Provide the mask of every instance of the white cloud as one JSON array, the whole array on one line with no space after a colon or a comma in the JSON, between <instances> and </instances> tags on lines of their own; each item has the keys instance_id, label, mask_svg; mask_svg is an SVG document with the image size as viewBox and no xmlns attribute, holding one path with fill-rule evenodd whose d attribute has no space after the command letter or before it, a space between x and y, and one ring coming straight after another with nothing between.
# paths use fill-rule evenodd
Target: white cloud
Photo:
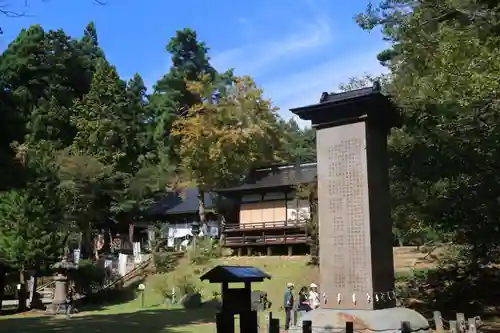
<instances>
[{"instance_id":1,"label":"white cloud","mask_svg":"<svg viewBox=\"0 0 500 333\"><path fill-rule=\"evenodd\" d=\"M375 56L386 46L384 42L372 42L365 48L347 46L340 52L331 52L342 45L335 45L337 32L332 25L332 13L327 13L317 0L302 0L303 7L301 12L290 10L289 15L281 16L288 22L283 22L284 26L294 27L280 37L269 37L268 29L253 37L254 43L245 43L238 47L224 51L212 57L212 63L217 69L235 68L236 74L241 75L248 74L254 77L263 89L265 94L271 98L274 104L280 108L280 115L287 119L292 117L296 118L288 109L317 103L323 91L331 92L337 90L340 84L347 82L350 78L367 74L378 75L386 70L380 65ZM255 21L245 19L244 24L256 29L260 28ZM311 59L323 59L317 64L311 65ZM325 59L325 54L333 54L336 58ZM307 125L307 122L296 119L302 125ZM267 19L273 19L273 14ZM296 21L300 19L302 23Z\"/></svg>"},{"instance_id":2,"label":"white cloud","mask_svg":"<svg viewBox=\"0 0 500 333\"><path fill-rule=\"evenodd\" d=\"M280 115L287 119L291 117L298 120L288 109L318 103L322 92L332 92L338 90L339 85L347 82L350 78L363 75L365 73L376 75L383 73L387 70L380 65L376 57L377 53L381 50L383 46L366 51L361 54L354 54L348 55L340 59L333 59L322 63L316 66L286 76L278 77L274 80L259 82L265 94L271 98L274 104L280 108ZM298 121L302 125L308 125L308 122L302 121Z\"/></svg>"},{"instance_id":3,"label":"white cloud","mask_svg":"<svg viewBox=\"0 0 500 333\"><path fill-rule=\"evenodd\" d=\"M333 38L332 30L328 21L319 15L318 17L313 18L312 22L305 24L299 24L294 27L293 31L281 38L248 44L221 52L212 57L211 61L214 67L221 69L230 68L235 68L237 74L243 75L247 74L258 75L274 64L278 61L288 60L299 57L306 52L310 52L315 49L322 47L331 42Z\"/></svg>"}]
</instances>

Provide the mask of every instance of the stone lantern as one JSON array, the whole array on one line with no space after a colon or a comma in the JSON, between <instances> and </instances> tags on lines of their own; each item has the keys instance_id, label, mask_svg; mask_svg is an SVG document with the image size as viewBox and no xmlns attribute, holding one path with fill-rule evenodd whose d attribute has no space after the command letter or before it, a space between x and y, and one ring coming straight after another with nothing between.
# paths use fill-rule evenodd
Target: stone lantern
<instances>
[{"instance_id":1,"label":"stone lantern","mask_svg":"<svg viewBox=\"0 0 500 333\"><path fill-rule=\"evenodd\" d=\"M54 280L55 284L55 288L54 295L52 302L47 308L47 312L51 313L56 314L65 307L60 307L65 304L68 288L68 273L77 269L78 265L74 264L73 262L69 261L64 257L62 257L59 262L55 263L51 267L55 272Z\"/></svg>"}]
</instances>

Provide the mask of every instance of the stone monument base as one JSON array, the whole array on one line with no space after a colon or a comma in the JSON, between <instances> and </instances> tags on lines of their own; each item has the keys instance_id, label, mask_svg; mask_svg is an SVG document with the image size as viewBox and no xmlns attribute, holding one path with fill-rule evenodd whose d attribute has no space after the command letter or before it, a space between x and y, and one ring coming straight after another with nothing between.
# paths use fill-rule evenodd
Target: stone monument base
<instances>
[{"instance_id":1,"label":"stone monument base","mask_svg":"<svg viewBox=\"0 0 500 333\"><path fill-rule=\"evenodd\" d=\"M430 332L429 325L427 319L417 312L411 309L402 308L390 308L378 310L355 310L325 309L319 308L306 313L303 317L298 318L296 327L290 328L289 332L297 333L302 331L302 320L309 320L312 322L313 332L317 333L330 332L340 332L345 329L345 322L354 322L354 332L358 332L383 331L388 333L401 331L401 322L405 321L409 322L412 330L422 329L420 333Z\"/></svg>"},{"instance_id":2,"label":"stone monument base","mask_svg":"<svg viewBox=\"0 0 500 333\"><path fill-rule=\"evenodd\" d=\"M51 315L64 314L66 310L66 305L63 303L58 304L56 303L50 303L52 304L47 305L45 313L49 315Z\"/></svg>"}]
</instances>

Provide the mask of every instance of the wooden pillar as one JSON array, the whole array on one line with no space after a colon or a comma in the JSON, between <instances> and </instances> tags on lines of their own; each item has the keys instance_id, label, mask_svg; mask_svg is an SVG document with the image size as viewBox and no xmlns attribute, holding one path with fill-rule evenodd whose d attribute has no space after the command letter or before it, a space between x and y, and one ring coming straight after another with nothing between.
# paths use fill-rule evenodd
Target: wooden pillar
<instances>
[{"instance_id":1,"label":"wooden pillar","mask_svg":"<svg viewBox=\"0 0 500 333\"><path fill-rule=\"evenodd\" d=\"M254 333L259 331L258 328L258 321L257 312L255 311L247 311L249 312L244 312L240 313L240 333Z\"/></svg>"},{"instance_id":2,"label":"wooden pillar","mask_svg":"<svg viewBox=\"0 0 500 333\"><path fill-rule=\"evenodd\" d=\"M240 333L253 333L258 332L258 319L257 312L251 310L250 302L248 302L247 306L240 314ZM245 292L245 296L249 301L251 298L251 283L246 281L244 285Z\"/></svg>"},{"instance_id":3,"label":"wooden pillar","mask_svg":"<svg viewBox=\"0 0 500 333\"><path fill-rule=\"evenodd\" d=\"M269 246L267 248L267 254L268 256L272 256L272 248L273 247Z\"/></svg>"},{"instance_id":4,"label":"wooden pillar","mask_svg":"<svg viewBox=\"0 0 500 333\"><path fill-rule=\"evenodd\" d=\"M234 316L231 314L221 313L217 313L216 316L216 329L217 333L235 333Z\"/></svg>"},{"instance_id":5,"label":"wooden pillar","mask_svg":"<svg viewBox=\"0 0 500 333\"><path fill-rule=\"evenodd\" d=\"M227 293L229 289L229 286L227 282L223 282L221 288L221 296L223 300L225 296L226 297L227 297ZM222 305L224 304L223 302ZM223 309L224 311L224 306Z\"/></svg>"},{"instance_id":6,"label":"wooden pillar","mask_svg":"<svg viewBox=\"0 0 500 333\"><path fill-rule=\"evenodd\" d=\"M247 247L247 256L251 256L252 254L252 248L251 247Z\"/></svg>"},{"instance_id":7,"label":"wooden pillar","mask_svg":"<svg viewBox=\"0 0 500 333\"><path fill-rule=\"evenodd\" d=\"M237 254L238 256L242 256L242 249L243 251L242 247L239 247L237 250Z\"/></svg>"},{"instance_id":8,"label":"wooden pillar","mask_svg":"<svg viewBox=\"0 0 500 333\"><path fill-rule=\"evenodd\" d=\"M288 256L292 256L293 254L293 247L292 245L288 245Z\"/></svg>"}]
</instances>

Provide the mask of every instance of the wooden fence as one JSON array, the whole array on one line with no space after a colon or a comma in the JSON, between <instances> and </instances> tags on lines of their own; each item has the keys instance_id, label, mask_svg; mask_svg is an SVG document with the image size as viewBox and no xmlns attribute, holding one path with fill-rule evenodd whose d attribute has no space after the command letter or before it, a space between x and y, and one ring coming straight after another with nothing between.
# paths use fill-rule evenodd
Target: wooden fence
<instances>
[{"instance_id":1,"label":"wooden fence","mask_svg":"<svg viewBox=\"0 0 500 333\"><path fill-rule=\"evenodd\" d=\"M480 317L466 318L463 313L458 313L455 319L448 321L442 318L440 311L435 311L433 319L429 321L430 323L427 327L413 328L410 327L410 323L403 321L399 328L392 328L385 330L372 329L368 327L358 327L352 322L346 322L344 327L314 327L313 322L306 320L302 322L302 332L305 333L328 331L340 333L352 333L356 332L363 333L375 333L394 332L409 333L416 332L433 331L437 333L478 333L482 323ZM266 316L266 333L279 333L285 331L280 325L280 319L272 317L272 313L268 313ZM434 327L432 324L434 321Z\"/></svg>"}]
</instances>

